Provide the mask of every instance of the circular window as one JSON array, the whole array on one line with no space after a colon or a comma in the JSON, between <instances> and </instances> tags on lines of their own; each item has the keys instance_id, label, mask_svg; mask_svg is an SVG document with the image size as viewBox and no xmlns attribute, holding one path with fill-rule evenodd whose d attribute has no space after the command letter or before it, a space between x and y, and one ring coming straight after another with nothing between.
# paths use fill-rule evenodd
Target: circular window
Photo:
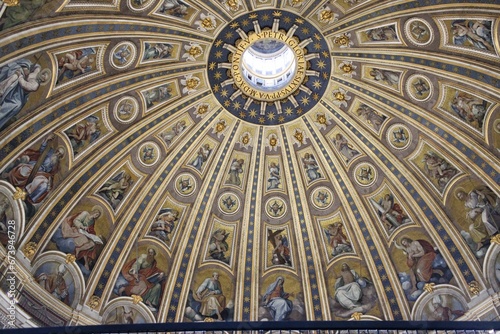
<instances>
[{"instance_id":1,"label":"circular window","mask_svg":"<svg viewBox=\"0 0 500 334\"><path fill-rule=\"evenodd\" d=\"M327 89L332 68L332 60L328 44L320 31L314 26L292 12L265 9L244 14L230 22L217 34L208 57L207 75L213 94L222 107L238 118L250 123L262 125L275 125L287 123L303 115L313 108L320 101Z\"/></svg>"},{"instance_id":2,"label":"circular window","mask_svg":"<svg viewBox=\"0 0 500 334\"><path fill-rule=\"evenodd\" d=\"M287 45L279 40L271 39L262 39L257 41L244 51L242 59L242 71L247 82L254 87L266 90L274 90L284 86L292 80L296 72L296 62L293 50Z\"/></svg>"}]
</instances>

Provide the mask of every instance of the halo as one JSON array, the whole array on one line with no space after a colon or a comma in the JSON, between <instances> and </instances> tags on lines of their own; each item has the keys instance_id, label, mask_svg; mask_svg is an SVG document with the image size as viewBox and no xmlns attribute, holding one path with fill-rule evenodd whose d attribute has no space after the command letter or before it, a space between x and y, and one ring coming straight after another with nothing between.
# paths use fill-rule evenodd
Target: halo
<instances>
[{"instance_id":1,"label":"halo","mask_svg":"<svg viewBox=\"0 0 500 334\"><path fill-rule=\"evenodd\" d=\"M103 210L101 206L99 205L94 205L91 210L92 211L98 211L101 217L103 214Z\"/></svg>"},{"instance_id":2,"label":"halo","mask_svg":"<svg viewBox=\"0 0 500 334\"><path fill-rule=\"evenodd\" d=\"M50 78L52 75L52 71L48 68L44 68L38 73L37 78L37 79L41 77L41 75L46 74L47 74L47 77ZM42 86L44 86L51 80L49 79L42 81L39 81L39 85Z\"/></svg>"},{"instance_id":3,"label":"halo","mask_svg":"<svg viewBox=\"0 0 500 334\"><path fill-rule=\"evenodd\" d=\"M459 193L462 192L466 194L467 194L467 192L464 188L460 187L457 187L454 193L455 198L459 200L460 202L461 200L458 196Z\"/></svg>"}]
</instances>

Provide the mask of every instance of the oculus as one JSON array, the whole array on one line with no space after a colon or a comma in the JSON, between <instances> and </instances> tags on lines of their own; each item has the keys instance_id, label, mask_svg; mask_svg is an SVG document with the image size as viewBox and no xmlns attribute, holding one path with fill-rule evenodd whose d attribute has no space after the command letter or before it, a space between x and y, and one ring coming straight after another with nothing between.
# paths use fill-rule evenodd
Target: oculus
<instances>
[{"instance_id":1,"label":"oculus","mask_svg":"<svg viewBox=\"0 0 500 334\"><path fill-rule=\"evenodd\" d=\"M264 38L256 42L244 51L241 64L245 80L252 86L256 88L273 90L284 86L290 82L297 70L296 66L297 62L295 58L294 51L286 44L278 40Z\"/></svg>"},{"instance_id":2,"label":"oculus","mask_svg":"<svg viewBox=\"0 0 500 334\"><path fill-rule=\"evenodd\" d=\"M301 116L314 107L326 91L331 72L331 58L327 44L322 34L314 26L292 13L284 11L261 10L242 15L227 25L218 35L210 50L207 70L211 89L220 104L233 115L247 122L262 125L275 125L287 123Z\"/></svg>"}]
</instances>

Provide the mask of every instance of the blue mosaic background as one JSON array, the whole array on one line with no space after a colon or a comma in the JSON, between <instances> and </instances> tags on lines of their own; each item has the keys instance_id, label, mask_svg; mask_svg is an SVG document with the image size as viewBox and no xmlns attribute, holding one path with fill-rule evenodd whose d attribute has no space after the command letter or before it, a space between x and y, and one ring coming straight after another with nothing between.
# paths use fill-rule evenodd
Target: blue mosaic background
<instances>
[{"instance_id":1,"label":"blue mosaic background","mask_svg":"<svg viewBox=\"0 0 500 334\"><path fill-rule=\"evenodd\" d=\"M207 190L203 195L203 200L196 214L196 218L192 231L186 231L187 235L185 236L189 241L185 250L181 265L178 272L176 274L175 283L174 289L172 293L172 298L168 307L167 322L174 322L180 301L179 299L185 283L185 278L187 269L194 246L194 242L198 233L199 227L203 216L206 212L207 206L211 204L209 200L212 195L217 177L218 177L222 164L217 163L216 167L212 175L211 174ZM241 121L237 121L221 154L219 159L223 161L228 153L229 148ZM175 162L171 165L174 166ZM173 277L175 273L172 273ZM194 140L195 138L190 139Z\"/></svg>"},{"instance_id":2,"label":"blue mosaic background","mask_svg":"<svg viewBox=\"0 0 500 334\"><path fill-rule=\"evenodd\" d=\"M250 214L248 224L246 254L245 263L244 280L243 303L243 310L242 321L251 321L251 309L252 302L251 288L252 276L254 272L252 255L254 248L254 244L255 212L257 197L257 191L259 179L259 171L261 167L261 160L260 158L263 145L262 136L263 138L263 127L259 127L259 136L256 144L257 150L256 155L256 161L251 191L250 204Z\"/></svg>"},{"instance_id":3,"label":"blue mosaic background","mask_svg":"<svg viewBox=\"0 0 500 334\"><path fill-rule=\"evenodd\" d=\"M348 192L346 183L337 170L336 170L335 165L327 150L309 122L307 118L303 117L304 122L311 133L314 139L319 146L322 154L327 161L329 166L333 172L338 184L344 191L344 196L348 199L349 207L356 219L359 229L362 233L366 244L370 250L370 254L377 269L379 276L378 278L382 283L385 288L384 291L390 304L391 311L395 320L403 320L402 313L392 286L378 250L371 236L366 224L361 216L357 206L352 198L353 196ZM329 111L335 112L331 108L322 101L322 105L326 107ZM377 279L374 276L373 279Z\"/></svg>"},{"instance_id":4,"label":"blue mosaic background","mask_svg":"<svg viewBox=\"0 0 500 334\"><path fill-rule=\"evenodd\" d=\"M466 156L477 166L481 166L481 169L492 178L495 183L500 184L500 174L496 172L497 165L493 165L484 159L475 152L475 147L471 147L471 143L464 143L460 141L447 129L445 129L439 126L430 119L421 117L418 113L413 112L407 108L373 92L360 86L354 84L342 79L336 78L332 78L332 80L373 98L379 102L397 110L416 121L423 127L427 128L432 131L438 136L444 138L451 147L455 147L461 151Z\"/></svg>"},{"instance_id":5,"label":"blue mosaic background","mask_svg":"<svg viewBox=\"0 0 500 334\"><path fill-rule=\"evenodd\" d=\"M304 215L304 209L297 184L297 178L295 170L292 163L292 156L290 147L284 127L280 126L284 144L284 146L290 174L293 181L292 186L293 193L298 212L298 217L295 217L293 224L299 224L302 234L303 244L305 251L305 258L310 259L314 259L315 257L311 249L311 245L306 222ZM312 298L314 317L315 318L310 320L323 320L322 314L323 312L320 300L320 295L318 287L318 282L316 274L316 269L314 265L314 261L310 261L307 268L301 268L301 270L305 270L308 274L310 286L309 287Z\"/></svg>"}]
</instances>

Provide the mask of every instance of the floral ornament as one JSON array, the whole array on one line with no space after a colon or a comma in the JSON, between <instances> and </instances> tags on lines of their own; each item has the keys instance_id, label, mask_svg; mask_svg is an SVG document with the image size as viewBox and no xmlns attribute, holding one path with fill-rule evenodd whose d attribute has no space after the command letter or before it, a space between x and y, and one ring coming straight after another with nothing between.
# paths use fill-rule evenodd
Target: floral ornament
<instances>
[{"instance_id":1,"label":"floral ornament","mask_svg":"<svg viewBox=\"0 0 500 334\"><path fill-rule=\"evenodd\" d=\"M87 303L87 307L88 306L92 309L96 310L100 305L101 301L101 298L99 296L93 295L93 297L92 295Z\"/></svg>"},{"instance_id":2,"label":"floral ornament","mask_svg":"<svg viewBox=\"0 0 500 334\"><path fill-rule=\"evenodd\" d=\"M333 102L336 106L341 107L347 107L347 101L351 99L351 96L347 95L347 91L341 88L337 88L339 89L333 91L333 98L334 98Z\"/></svg>"},{"instance_id":3,"label":"floral ornament","mask_svg":"<svg viewBox=\"0 0 500 334\"><path fill-rule=\"evenodd\" d=\"M212 133L216 134L219 139L227 129L227 123L224 119L220 119L215 126Z\"/></svg>"},{"instance_id":4,"label":"floral ornament","mask_svg":"<svg viewBox=\"0 0 500 334\"><path fill-rule=\"evenodd\" d=\"M266 145L271 151L275 151L280 144L279 139L276 134L272 133L266 139Z\"/></svg>"},{"instance_id":5,"label":"floral ornament","mask_svg":"<svg viewBox=\"0 0 500 334\"><path fill-rule=\"evenodd\" d=\"M331 202L330 199L331 195L332 194L325 190L318 190L314 197L315 202L312 204L316 204L318 207L322 208L324 208L328 207Z\"/></svg>"},{"instance_id":6,"label":"floral ornament","mask_svg":"<svg viewBox=\"0 0 500 334\"><path fill-rule=\"evenodd\" d=\"M201 13L203 14L200 15L201 20L197 20L194 24L199 27L196 28L201 31L206 32L210 30L214 30L215 29L217 25L215 17L211 14L210 13L206 14Z\"/></svg>"},{"instance_id":7,"label":"floral ornament","mask_svg":"<svg viewBox=\"0 0 500 334\"><path fill-rule=\"evenodd\" d=\"M334 36L333 42L341 48L348 48L355 44L350 40L351 34L349 33L345 33L343 34Z\"/></svg>"},{"instance_id":8,"label":"floral ornament","mask_svg":"<svg viewBox=\"0 0 500 334\"><path fill-rule=\"evenodd\" d=\"M66 254L66 257L65 262L68 264L74 263L76 260L76 256L72 254Z\"/></svg>"},{"instance_id":9,"label":"floral ornament","mask_svg":"<svg viewBox=\"0 0 500 334\"><path fill-rule=\"evenodd\" d=\"M20 199L24 201L26 199L27 193L27 192L22 189L18 187L16 187L16 191L15 192L12 196L13 199L16 200Z\"/></svg>"},{"instance_id":10,"label":"floral ornament","mask_svg":"<svg viewBox=\"0 0 500 334\"><path fill-rule=\"evenodd\" d=\"M477 295L479 294L481 289L480 288L479 283L476 281L471 281L469 284L469 290L473 295Z\"/></svg>"},{"instance_id":11,"label":"floral ornament","mask_svg":"<svg viewBox=\"0 0 500 334\"><path fill-rule=\"evenodd\" d=\"M295 142L298 146L299 147L302 145L307 143L307 138L304 130L299 129L295 129L295 131L293 137Z\"/></svg>"},{"instance_id":12,"label":"floral ornament","mask_svg":"<svg viewBox=\"0 0 500 334\"><path fill-rule=\"evenodd\" d=\"M228 10L237 11L241 5L241 4L240 0L224 0L222 3Z\"/></svg>"},{"instance_id":13,"label":"floral ornament","mask_svg":"<svg viewBox=\"0 0 500 334\"><path fill-rule=\"evenodd\" d=\"M185 75L185 79L181 79L181 83L184 87L185 86L182 90L183 94L190 94L197 91L196 90L196 89L199 85L201 81L198 77L196 77L191 74L188 75Z\"/></svg>"},{"instance_id":14,"label":"floral ornament","mask_svg":"<svg viewBox=\"0 0 500 334\"><path fill-rule=\"evenodd\" d=\"M248 132L244 132L240 137L238 143L243 147L246 149L247 149L252 146L252 141L253 139L250 133Z\"/></svg>"},{"instance_id":15,"label":"floral ornament","mask_svg":"<svg viewBox=\"0 0 500 334\"><path fill-rule=\"evenodd\" d=\"M329 117L323 112L320 112L316 113L314 121L319 129L322 130L326 129L327 126L332 124L331 123Z\"/></svg>"},{"instance_id":16,"label":"floral ornament","mask_svg":"<svg viewBox=\"0 0 500 334\"><path fill-rule=\"evenodd\" d=\"M428 291L426 292L432 293L434 290L435 283L426 283L424 286L423 290Z\"/></svg>"},{"instance_id":17,"label":"floral ornament","mask_svg":"<svg viewBox=\"0 0 500 334\"><path fill-rule=\"evenodd\" d=\"M197 43L192 42L188 45L185 45L184 48L186 51L182 56L183 59L186 59L186 61L196 61L196 58L200 57L203 53L203 50L201 46Z\"/></svg>"},{"instance_id":18,"label":"floral ornament","mask_svg":"<svg viewBox=\"0 0 500 334\"><path fill-rule=\"evenodd\" d=\"M195 109L194 113L197 118L203 118L210 110L210 105L207 103L199 103L195 108Z\"/></svg>"},{"instance_id":19,"label":"floral ornament","mask_svg":"<svg viewBox=\"0 0 500 334\"><path fill-rule=\"evenodd\" d=\"M335 14L328 6L324 6L318 11L317 16L319 21L323 23L328 23L336 21L338 17L338 14Z\"/></svg>"},{"instance_id":20,"label":"floral ornament","mask_svg":"<svg viewBox=\"0 0 500 334\"><path fill-rule=\"evenodd\" d=\"M131 296L133 300L133 304L137 305L139 303L143 301L143 298L141 296L137 295L133 295L135 294L131 295Z\"/></svg>"},{"instance_id":21,"label":"floral ornament","mask_svg":"<svg viewBox=\"0 0 500 334\"><path fill-rule=\"evenodd\" d=\"M34 242L27 242L29 243L25 244L22 250L22 251L26 258L27 258L30 260L32 260L34 255L37 250L38 245Z\"/></svg>"},{"instance_id":22,"label":"floral ornament","mask_svg":"<svg viewBox=\"0 0 500 334\"><path fill-rule=\"evenodd\" d=\"M339 64L338 68L343 71L343 74L341 75L351 78L355 75L357 75L358 74L354 71L357 67L357 66L352 64L352 61L343 61Z\"/></svg>"},{"instance_id":23,"label":"floral ornament","mask_svg":"<svg viewBox=\"0 0 500 334\"><path fill-rule=\"evenodd\" d=\"M289 0L290 5L293 7L298 7L302 6L302 5L304 1L305 0Z\"/></svg>"}]
</instances>

